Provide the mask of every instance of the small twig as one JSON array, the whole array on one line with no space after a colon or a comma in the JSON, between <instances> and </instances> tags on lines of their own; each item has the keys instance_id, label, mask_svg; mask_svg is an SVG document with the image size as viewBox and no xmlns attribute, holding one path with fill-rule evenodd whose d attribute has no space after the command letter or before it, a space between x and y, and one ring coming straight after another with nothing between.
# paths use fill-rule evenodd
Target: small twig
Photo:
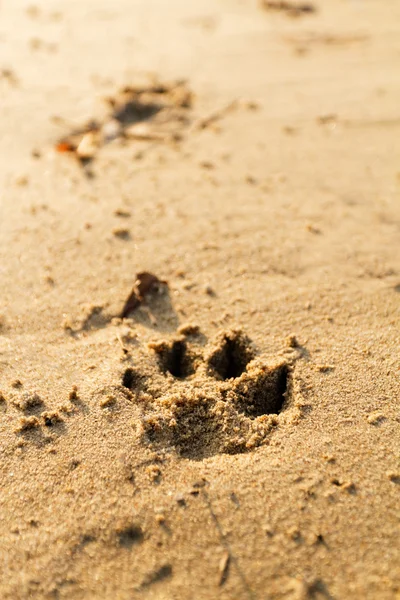
<instances>
[{"instance_id":1,"label":"small twig","mask_svg":"<svg viewBox=\"0 0 400 600\"><path fill-rule=\"evenodd\" d=\"M220 562L219 568L220 572L220 576L219 585L221 587L224 585L227 580L229 573L230 564L231 560L231 556L229 552L227 551L226 550Z\"/></svg>"},{"instance_id":2,"label":"small twig","mask_svg":"<svg viewBox=\"0 0 400 600\"><path fill-rule=\"evenodd\" d=\"M231 562L233 563L245 589L247 596L250 600L256 600L256 596L249 584L234 554L225 534L222 526L213 508L211 500L204 486L201 490L202 495L206 503L212 518L219 534L221 544L225 549L229 559L225 559L226 563L225 567L221 573L220 581L219 585L221 586L224 584L229 573L229 567Z\"/></svg>"},{"instance_id":3,"label":"small twig","mask_svg":"<svg viewBox=\"0 0 400 600\"><path fill-rule=\"evenodd\" d=\"M198 120L194 125L194 129L200 130L205 129L219 120L227 114L238 107L238 101L236 98L224 107L212 113L207 117Z\"/></svg>"}]
</instances>

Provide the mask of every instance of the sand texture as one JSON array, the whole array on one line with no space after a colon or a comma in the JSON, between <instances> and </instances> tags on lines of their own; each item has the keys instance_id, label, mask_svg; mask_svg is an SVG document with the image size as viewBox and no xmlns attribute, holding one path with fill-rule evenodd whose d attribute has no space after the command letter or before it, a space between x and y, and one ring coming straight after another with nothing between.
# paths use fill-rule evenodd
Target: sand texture
<instances>
[{"instance_id":1,"label":"sand texture","mask_svg":"<svg viewBox=\"0 0 400 600\"><path fill-rule=\"evenodd\" d=\"M400 356L399 333L400 277L400 2L396 0L316 0L310 3L231 0L33 0L2 0L0 12L0 600L204 600L400 600Z\"/></svg>"}]
</instances>

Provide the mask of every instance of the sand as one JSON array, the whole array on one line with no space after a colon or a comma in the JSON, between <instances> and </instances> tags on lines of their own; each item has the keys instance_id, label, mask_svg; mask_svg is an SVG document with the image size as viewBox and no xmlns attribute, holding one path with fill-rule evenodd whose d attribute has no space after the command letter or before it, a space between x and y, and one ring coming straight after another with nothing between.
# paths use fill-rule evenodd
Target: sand
<instances>
[{"instance_id":1,"label":"sand","mask_svg":"<svg viewBox=\"0 0 400 600\"><path fill-rule=\"evenodd\" d=\"M117 1L3 0L0 7L0 125L0 433L1 455L0 532L0 598L9 599L372 599L400 599L400 414L399 410L400 190L400 4L396 1L319 0L299 10L299 4L230 0ZM155 275L147 290L135 284L138 273ZM133 308L120 318L133 287Z\"/></svg>"}]
</instances>

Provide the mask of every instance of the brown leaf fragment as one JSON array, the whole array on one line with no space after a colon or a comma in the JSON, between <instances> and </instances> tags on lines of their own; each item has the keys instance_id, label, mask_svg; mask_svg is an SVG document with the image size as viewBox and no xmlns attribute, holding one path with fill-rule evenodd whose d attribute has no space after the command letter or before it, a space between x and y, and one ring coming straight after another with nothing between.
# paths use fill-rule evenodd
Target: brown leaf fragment
<instances>
[{"instance_id":1,"label":"brown leaf fragment","mask_svg":"<svg viewBox=\"0 0 400 600\"><path fill-rule=\"evenodd\" d=\"M223 555L220 561L219 566L219 585L220 587L224 585L226 583L229 573L231 558L231 557L228 551L226 551Z\"/></svg>"},{"instance_id":2,"label":"brown leaf fragment","mask_svg":"<svg viewBox=\"0 0 400 600\"><path fill-rule=\"evenodd\" d=\"M190 110L193 105L194 97L193 93L185 81L177 81L169 83L160 83L153 80L148 86L127 86L123 88L112 97L104 99L108 107L108 114L99 121L93 120L79 128L72 127L72 131L68 134L63 136L55 145L56 150L61 153L68 153L74 156L84 166L96 158L99 150L105 145L116 139L120 139L126 142L130 140L173 144L181 140L181 131L191 124ZM65 121L59 118L53 119L58 125L66 125Z\"/></svg>"},{"instance_id":3,"label":"brown leaf fragment","mask_svg":"<svg viewBox=\"0 0 400 600\"><path fill-rule=\"evenodd\" d=\"M152 273L146 272L139 272L137 275L134 285L121 313L121 318L125 318L132 312L140 306L144 300L146 295L150 293L154 290L161 284L167 285L166 281L160 279Z\"/></svg>"},{"instance_id":4,"label":"brown leaf fragment","mask_svg":"<svg viewBox=\"0 0 400 600\"><path fill-rule=\"evenodd\" d=\"M55 146L56 151L60 153L73 153L79 161L84 162L92 159L100 143L99 132L99 126L96 122L92 120L83 127L72 132L58 141Z\"/></svg>"},{"instance_id":5,"label":"brown leaf fragment","mask_svg":"<svg viewBox=\"0 0 400 600\"><path fill-rule=\"evenodd\" d=\"M55 148L57 152L64 153L69 152L73 152L76 150L76 146L70 142L66 140L62 140L56 144Z\"/></svg>"},{"instance_id":6,"label":"brown leaf fragment","mask_svg":"<svg viewBox=\"0 0 400 600\"><path fill-rule=\"evenodd\" d=\"M137 275L137 280L136 284L138 289L139 295L143 297L147 293L150 291L151 287L155 284L164 284L168 283L164 280L161 280L153 274L146 272L142 272Z\"/></svg>"}]
</instances>

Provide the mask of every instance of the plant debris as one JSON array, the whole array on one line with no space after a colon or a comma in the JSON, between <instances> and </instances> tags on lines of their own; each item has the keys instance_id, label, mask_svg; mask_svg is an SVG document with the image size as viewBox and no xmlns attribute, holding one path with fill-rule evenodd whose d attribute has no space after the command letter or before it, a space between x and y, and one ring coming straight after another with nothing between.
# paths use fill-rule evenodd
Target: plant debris
<instances>
[{"instance_id":1,"label":"plant debris","mask_svg":"<svg viewBox=\"0 0 400 600\"><path fill-rule=\"evenodd\" d=\"M314 4L310 3L296 3L283 0L282 1L272 0L262 0L261 7L267 10L274 11L278 11L285 12L289 16L294 17L298 17L307 14L311 14L316 12L317 10Z\"/></svg>"},{"instance_id":2,"label":"plant debris","mask_svg":"<svg viewBox=\"0 0 400 600\"><path fill-rule=\"evenodd\" d=\"M125 318L142 304L146 295L154 291L159 291L163 285L168 285L165 280L161 280L153 274L148 272L141 272L137 274L135 283L131 292L125 303L124 307L121 313L121 318Z\"/></svg>"},{"instance_id":3,"label":"plant debris","mask_svg":"<svg viewBox=\"0 0 400 600\"><path fill-rule=\"evenodd\" d=\"M230 554L227 550L221 559L219 566L219 586L221 587L226 583L229 573L231 558Z\"/></svg>"},{"instance_id":4,"label":"plant debris","mask_svg":"<svg viewBox=\"0 0 400 600\"><path fill-rule=\"evenodd\" d=\"M173 142L180 139L180 131L190 124L189 112L193 104L193 94L184 80L170 83L154 83L148 86L136 87L124 87L113 97L106 99L106 104L111 111L100 121L92 120L82 127L74 129L55 144L56 152L72 154L84 165L93 160L100 148L106 144L118 138L131 139L142 141L165 142Z\"/></svg>"},{"instance_id":5,"label":"plant debris","mask_svg":"<svg viewBox=\"0 0 400 600\"><path fill-rule=\"evenodd\" d=\"M235 110L239 105L238 100L234 100L226 105L220 109L213 112L208 116L200 119L195 123L195 128L201 130L209 128L214 125L227 114Z\"/></svg>"}]
</instances>

